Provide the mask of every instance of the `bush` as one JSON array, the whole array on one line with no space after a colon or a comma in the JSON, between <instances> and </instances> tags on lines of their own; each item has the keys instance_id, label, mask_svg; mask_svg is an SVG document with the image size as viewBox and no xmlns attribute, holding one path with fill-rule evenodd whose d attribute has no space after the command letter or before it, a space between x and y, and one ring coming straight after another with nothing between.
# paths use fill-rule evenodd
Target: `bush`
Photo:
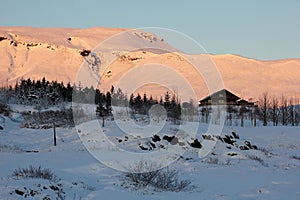
<instances>
[{"instance_id":1,"label":"bush","mask_svg":"<svg viewBox=\"0 0 300 200\"><path fill-rule=\"evenodd\" d=\"M41 166L37 167L31 166L31 165L27 168L22 168L17 169L13 172L12 176L18 178L16 179L25 178L39 178L49 180L55 182L59 181L58 180L58 178L49 170L51 169L42 169L42 167Z\"/></svg>"},{"instance_id":2,"label":"bush","mask_svg":"<svg viewBox=\"0 0 300 200\"><path fill-rule=\"evenodd\" d=\"M15 152L19 153L24 151L24 150L15 145L8 145L0 144L0 152Z\"/></svg>"},{"instance_id":3,"label":"bush","mask_svg":"<svg viewBox=\"0 0 300 200\"><path fill-rule=\"evenodd\" d=\"M267 167L268 167L268 162L267 164L264 160L257 156L253 155L247 155L247 159L248 158L251 160L259 162L262 166Z\"/></svg>"},{"instance_id":4,"label":"bush","mask_svg":"<svg viewBox=\"0 0 300 200\"><path fill-rule=\"evenodd\" d=\"M154 162L146 161L140 161L133 166L129 167L129 172L126 172L122 178L122 186L126 188L131 188L136 190L139 189L146 189L149 187L157 191L164 191L179 192L192 190L195 186L191 186L191 180L179 180L178 175L178 171L173 169L169 169L168 167L161 169L159 165Z\"/></svg>"},{"instance_id":5,"label":"bush","mask_svg":"<svg viewBox=\"0 0 300 200\"><path fill-rule=\"evenodd\" d=\"M73 114L72 110L70 109L65 109L58 111L54 111L34 112L33 113L29 112L22 113L23 118L24 116L24 121L21 126L22 128L43 129L48 129L53 128L53 123L55 123L56 127L74 127Z\"/></svg>"},{"instance_id":6,"label":"bush","mask_svg":"<svg viewBox=\"0 0 300 200\"><path fill-rule=\"evenodd\" d=\"M5 116L9 116L10 110L8 106L6 106L8 105L0 102L0 114L3 114Z\"/></svg>"},{"instance_id":7,"label":"bush","mask_svg":"<svg viewBox=\"0 0 300 200\"><path fill-rule=\"evenodd\" d=\"M298 160L300 161L300 156L294 156L296 155L290 157L293 159Z\"/></svg>"}]
</instances>

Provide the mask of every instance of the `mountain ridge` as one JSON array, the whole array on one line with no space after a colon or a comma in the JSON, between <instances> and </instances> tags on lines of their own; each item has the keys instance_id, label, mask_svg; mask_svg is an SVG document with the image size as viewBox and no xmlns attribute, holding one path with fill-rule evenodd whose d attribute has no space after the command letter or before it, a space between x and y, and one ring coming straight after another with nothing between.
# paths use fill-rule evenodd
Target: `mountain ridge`
<instances>
[{"instance_id":1,"label":"mountain ridge","mask_svg":"<svg viewBox=\"0 0 300 200\"><path fill-rule=\"evenodd\" d=\"M28 78L39 79L43 77L52 80L57 80L67 82L73 82L76 78L78 70L85 57L80 54L84 50L93 50L99 43L104 42L110 37L132 29L95 27L87 28L40 28L24 27L20 27L0 27L0 79L3 85L8 84L12 84L20 78ZM224 87L238 94L243 98L247 99L251 98L258 99L263 92L267 90L271 94L295 96L299 96L300 91L297 85L300 85L300 58L292 58L273 60L259 60L234 54L203 54L209 58L219 71L224 83ZM171 66L174 66L184 74L193 77L189 80L194 86L199 85L196 90L203 90L196 95L199 99L209 93L204 85L192 79L196 78L194 74L189 73L189 64L179 61L177 55L169 55L173 53L162 54L139 51L139 53L127 52L128 56L144 57L155 62L154 57L159 61L163 61ZM146 44L151 44L156 43L162 49L171 49L163 39L150 33L144 33L137 32L137 36ZM122 65L127 67L127 71L137 64L147 63L142 59L132 62L119 60L115 65ZM127 49L132 47L130 41L120 38L121 48ZM123 53L112 48L108 52L117 54ZM120 69L112 66L114 69L112 76L119 73ZM168 60L167 56L174 56ZM182 65L180 70L178 62ZM123 73L128 72L123 69Z\"/></svg>"}]
</instances>

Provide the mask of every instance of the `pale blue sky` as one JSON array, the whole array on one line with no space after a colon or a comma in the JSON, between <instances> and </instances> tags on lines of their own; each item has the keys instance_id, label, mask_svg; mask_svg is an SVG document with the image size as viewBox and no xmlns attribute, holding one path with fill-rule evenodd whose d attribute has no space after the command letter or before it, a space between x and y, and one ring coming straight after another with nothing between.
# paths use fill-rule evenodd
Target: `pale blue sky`
<instances>
[{"instance_id":1,"label":"pale blue sky","mask_svg":"<svg viewBox=\"0 0 300 200\"><path fill-rule=\"evenodd\" d=\"M184 33L195 39L199 43L210 53L220 54L229 53L237 54L252 58L263 59L300 58L300 0L250 0L246 1L240 0L209 0L211 1L191 0L180 1L172 0L153 0L149 1L135 0L109 0L105 1L97 0L71 0L67 1L59 0L0 0L0 26L24 26L47 27L77 27L81 28L98 26L111 27L124 27L133 28L154 26L173 29Z\"/></svg>"}]
</instances>

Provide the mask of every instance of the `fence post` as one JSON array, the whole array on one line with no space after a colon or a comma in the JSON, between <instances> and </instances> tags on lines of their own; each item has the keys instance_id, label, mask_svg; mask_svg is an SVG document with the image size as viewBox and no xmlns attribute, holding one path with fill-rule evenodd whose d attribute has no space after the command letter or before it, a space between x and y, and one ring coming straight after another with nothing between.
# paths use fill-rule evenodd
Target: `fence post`
<instances>
[{"instance_id":1,"label":"fence post","mask_svg":"<svg viewBox=\"0 0 300 200\"><path fill-rule=\"evenodd\" d=\"M56 146L56 130L55 123L53 123L53 127L54 137L54 146Z\"/></svg>"}]
</instances>

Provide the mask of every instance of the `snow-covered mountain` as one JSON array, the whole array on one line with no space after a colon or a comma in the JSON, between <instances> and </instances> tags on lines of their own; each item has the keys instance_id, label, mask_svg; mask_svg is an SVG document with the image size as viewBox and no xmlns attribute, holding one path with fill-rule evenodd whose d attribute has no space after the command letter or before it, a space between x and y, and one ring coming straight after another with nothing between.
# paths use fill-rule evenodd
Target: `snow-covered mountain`
<instances>
[{"instance_id":1,"label":"snow-covered mountain","mask_svg":"<svg viewBox=\"0 0 300 200\"><path fill-rule=\"evenodd\" d=\"M13 84L20 78L29 78L38 79L45 77L50 80L55 80L73 83L78 75L79 69L84 60L90 56L89 50L93 50L102 41L102 46L98 47L98 55L101 61L100 72L103 73L101 84L102 89L108 89L113 85L118 85L119 80L126 74L132 71L137 66L143 66L143 73L139 74L143 80L148 77L150 82L151 76L148 71L159 71L151 74L154 77L161 76L161 80L166 80L165 87L155 87L151 84L138 89L140 91L159 95L164 93L167 87L177 91L180 96L190 98L190 90L180 89L180 80L178 84L172 75L168 80L169 73L155 63L168 66L190 84L196 93L198 100L209 93L203 79L186 59L176 53L176 49L172 47L163 39L153 34L141 31L135 31L130 34L120 34L128 29L106 28L98 27L85 29L57 28L6 27L0 27L0 79L2 86ZM256 99L265 91L279 96L284 95L296 97L300 92L300 59L290 59L270 61L262 61L229 54L223 55L186 55L192 60L204 60L202 68L208 71L213 65L217 67L226 88L246 99L252 98ZM136 79L124 86L125 88L139 80L137 76ZM112 42L106 39L119 34ZM110 64L106 58L116 58ZM138 49L141 45L144 49ZM128 49L133 50L128 53Z\"/></svg>"}]
</instances>

